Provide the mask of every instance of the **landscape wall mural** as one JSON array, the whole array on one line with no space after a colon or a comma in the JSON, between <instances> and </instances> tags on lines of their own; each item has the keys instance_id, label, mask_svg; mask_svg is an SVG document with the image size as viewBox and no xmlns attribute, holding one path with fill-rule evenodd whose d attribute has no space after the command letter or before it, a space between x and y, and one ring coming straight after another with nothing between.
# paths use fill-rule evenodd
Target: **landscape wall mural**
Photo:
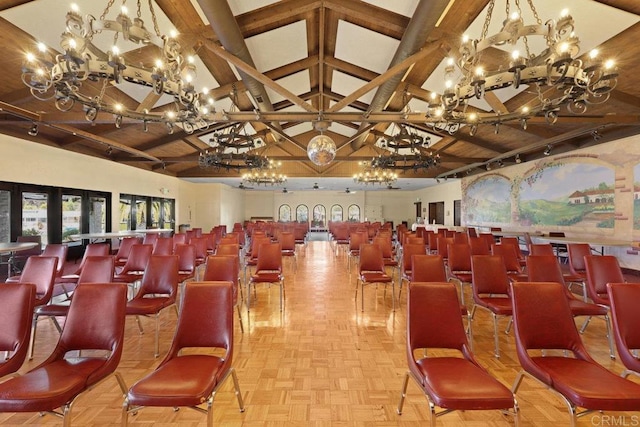
<instances>
[{"instance_id":1,"label":"landscape wall mural","mask_svg":"<svg viewBox=\"0 0 640 427\"><path fill-rule=\"evenodd\" d=\"M634 230L640 230L640 163L637 163L634 167L634 172L633 170L634 178L634 184L633 189L634 195L633 206L634 210L633 219L633 226Z\"/></svg>"},{"instance_id":2,"label":"landscape wall mural","mask_svg":"<svg viewBox=\"0 0 640 427\"><path fill-rule=\"evenodd\" d=\"M614 228L615 184L615 173L614 169L595 162L593 156L574 156L560 156L552 160L543 160L528 165L526 169L522 168L522 174L508 177L500 173L486 175L474 181L470 180L467 186L462 187L465 218L467 224L491 223L524 226L578 226L584 228Z\"/></svg>"}]
</instances>

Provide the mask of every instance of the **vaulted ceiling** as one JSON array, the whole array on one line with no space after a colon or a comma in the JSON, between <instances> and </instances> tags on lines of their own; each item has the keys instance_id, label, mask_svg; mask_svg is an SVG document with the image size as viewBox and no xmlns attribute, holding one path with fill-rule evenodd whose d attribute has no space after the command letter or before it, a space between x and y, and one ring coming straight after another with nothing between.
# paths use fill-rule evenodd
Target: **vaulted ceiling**
<instances>
[{"instance_id":1,"label":"vaulted ceiling","mask_svg":"<svg viewBox=\"0 0 640 427\"><path fill-rule=\"evenodd\" d=\"M490 162L514 163L516 154L526 161L540 157L548 144L558 153L640 133L640 85L635 82L640 63L640 5L637 0L601 0L533 1L542 20L558 17L561 9L567 6L575 18L582 53L594 48L615 60L619 70L618 83L607 103L592 106L581 116L563 110L553 126L542 117L530 119L525 130L517 122L494 126L480 126L475 134L466 126L451 135L416 119L426 110L431 91L443 92L443 62L463 34L480 35L489 0L189 0L155 0L154 7L162 32L175 28L184 49L196 55L197 85L210 87L220 119L207 128L189 134L180 128L169 134L165 125L150 125L145 133L140 122L126 121L117 129L112 115L102 113L90 123L79 104L66 113L58 110L52 101L37 101L20 78L24 55L40 40L58 51L68 5L58 0L0 0L0 62L3 72L0 81L0 132L48 145L186 179L228 179L236 184L242 171L198 167L198 156L208 148L212 133L221 132L238 122L225 117L225 112L245 112L243 131L263 141L255 151L282 162L281 172L292 178L305 177L305 183L338 177L350 177L361 169L358 163L381 153L380 138L398 131L398 123L404 121L414 133L431 138L430 149L441 157L439 166L425 170L403 172L400 178L432 178L482 172ZM172 100L153 94L151 89L124 84L108 86L108 95L133 109L161 109ZM330 123L326 133L336 141L338 155L328 166L318 166L309 161L306 151L309 140L319 133L312 124L320 118ZM505 98L486 97L474 106L481 111L512 111L536 94L526 88ZM77 0L81 12L99 17L108 2ZM148 59L148 48L137 47L123 54L128 63ZM498 29L504 18L505 0L497 0L492 23ZM37 122L38 134L34 137L27 132ZM150 14L141 16L150 27ZM135 2L129 1L129 9L135 9Z\"/></svg>"}]
</instances>

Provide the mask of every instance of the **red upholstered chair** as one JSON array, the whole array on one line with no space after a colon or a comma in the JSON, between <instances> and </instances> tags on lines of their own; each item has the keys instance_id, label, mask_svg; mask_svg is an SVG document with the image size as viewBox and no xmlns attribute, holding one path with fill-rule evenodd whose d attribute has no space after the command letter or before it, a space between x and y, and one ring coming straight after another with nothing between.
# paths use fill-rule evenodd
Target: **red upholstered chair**
<instances>
[{"instance_id":1,"label":"red upholstered chair","mask_svg":"<svg viewBox=\"0 0 640 427\"><path fill-rule=\"evenodd\" d=\"M174 241L173 237L167 237L159 236L156 241L153 248L152 255L169 255L173 254L174 248Z\"/></svg>"},{"instance_id":2,"label":"red upholstered chair","mask_svg":"<svg viewBox=\"0 0 640 427\"><path fill-rule=\"evenodd\" d=\"M585 267L587 289L587 293L593 302L607 307L610 305L609 296L606 285L608 283L622 283L626 282L618 261L616 257L611 255L604 255L602 256L587 256L583 258Z\"/></svg>"},{"instance_id":3,"label":"red upholstered chair","mask_svg":"<svg viewBox=\"0 0 640 427\"><path fill-rule=\"evenodd\" d=\"M615 357L613 346L613 341L607 307L582 301L576 297L566 288L560 265L555 255L531 255L527 257L527 270L530 282L554 282L562 284L565 289L565 297L569 303L570 309L575 317L582 316L595 316L602 317L606 323L607 337L610 349L610 356L613 360ZM582 329L586 328L586 321Z\"/></svg>"},{"instance_id":4,"label":"red upholstered chair","mask_svg":"<svg viewBox=\"0 0 640 427\"><path fill-rule=\"evenodd\" d=\"M469 242L471 253L471 255L490 255L491 253L490 246L487 246L487 242L483 239L479 237L470 237Z\"/></svg>"},{"instance_id":5,"label":"red upholstered chair","mask_svg":"<svg viewBox=\"0 0 640 427\"><path fill-rule=\"evenodd\" d=\"M472 280L471 267L471 255L470 246L466 243L454 243L448 245L448 260L449 276L459 283L461 302L465 306L464 284L470 285Z\"/></svg>"},{"instance_id":6,"label":"red upholstered chair","mask_svg":"<svg viewBox=\"0 0 640 427\"><path fill-rule=\"evenodd\" d=\"M571 426L575 426L576 418L586 412L577 412L578 407L587 410L620 411L640 411L640 385L619 377L593 360L586 350L581 340L573 319L573 314L566 298L566 288L559 283L531 282L516 282L511 284L511 290L517 353L522 369L516 377L512 390L517 391L525 375L533 378L559 395L568 407L571 418ZM553 350L561 350L561 354L555 355ZM545 355L540 354L540 350L545 350ZM571 353L569 358L564 353Z\"/></svg>"},{"instance_id":7,"label":"red upholstered chair","mask_svg":"<svg viewBox=\"0 0 640 427\"><path fill-rule=\"evenodd\" d=\"M3 357L0 361L0 378L15 372L21 367L28 353L30 327L36 294L36 288L35 284L12 283L0 285L0 325L2 325L2 333L0 333L0 351L10 353L10 357Z\"/></svg>"},{"instance_id":8,"label":"red upholstered chair","mask_svg":"<svg viewBox=\"0 0 640 427\"><path fill-rule=\"evenodd\" d=\"M411 283L416 282L426 283L437 282L447 282L448 280L445 263L440 255L414 255L411 262L412 266ZM469 312L464 304L460 303L460 314L467 319L467 331L469 338L470 345L473 346L473 334L471 313Z\"/></svg>"},{"instance_id":9,"label":"red upholstered chair","mask_svg":"<svg viewBox=\"0 0 640 427\"><path fill-rule=\"evenodd\" d=\"M142 244L149 244L153 246L155 246L156 241L157 243L158 237L161 235L158 233L151 232L147 233L144 233L143 241Z\"/></svg>"},{"instance_id":10,"label":"red upholstered chair","mask_svg":"<svg viewBox=\"0 0 640 427\"><path fill-rule=\"evenodd\" d=\"M573 275L582 277L584 281L586 278L586 273L585 256L592 256L591 246L587 243L571 243L567 244L568 258L570 271Z\"/></svg>"},{"instance_id":11,"label":"red upholstered chair","mask_svg":"<svg viewBox=\"0 0 640 427\"><path fill-rule=\"evenodd\" d=\"M245 284L247 281L248 270L250 274L251 268L256 266L257 264L259 249L263 243L271 243L270 238L264 234L260 234L256 235L255 232L251 241L250 250L245 253L244 272Z\"/></svg>"},{"instance_id":12,"label":"red upholstered chair","mask_svg":"<svg viewBox=\"0 0 640 427\"><path fill-rule=\"evenodd\" d=\"M280 292L280 312L283 308L284 290L284 276L282 272L282 262L281 245L278 243L262 243L259 248L258 252L258 256L256 264L256 269L254 273L247 282L247 311L250 312L251 287L261 283L270 284L278 284Z\"/></svg>"},{"instance_id":13,"label":"red upholstered chair","mask_svg":"<svg viewBox=\"0 0 640 427\"><path fill-rule=\"evenodd\" d=\"M472 256L472 284L474 304L471 314L472 319L478 306L487 310L492 314L494 330L494 357L500 358L498 331L498 320L500 316L512 316L512 305L509 293L509 278L502 255L476 255ZM511 250L510 245L504 245Z\"/></svg>"},{"instance_id":14,"label":"red upholstered chair","mask_svg":"<svg viewBox=\"0 0 640 427\"><path fill-rule=\"evenodd\" d=\"M244 301L244 294L242 284L240 279L242 260L240 253L241 249L238 244L224 244L217 247L215 255L226 256L231 256L237 258L238 272L237 271L238 276L236 282L238 285L240 293L240 299Z\"/></svg>"},{"instance_id":15,"label":"red upholstered chair","mask_svg":"<svg viewBox=\"0 0 640 427\"><path fill-rule=\"evenodd\" d=\"M522 250L520 245L520 241L518 237L504 236L500 238L500 244L512 244L516 251L517 258L521 266L524 267L526 266L526 258Z\"/></svg>"},{"instance_id":16,"label":"red upholstered chair","mask_svg":"<svg viewBox=\"0 0 640 427\"><path fill-rule=\"evenodd\" d=\"M518 406L513 394L510 390L492 376L476 361L469 346L459 314L459 302L455 286L450 283L421 283L417 282L410 285L408 293L407 326L407 356L409 368L404 380L397 412L401 415L410 376L425 394L429 402L431 427L436 426L436 417L454 410L503 410L513 415L517 426L518 422ZM461 357L455 356L426 357L426 349L444 349L457 350ZM435 409L436 406L444 409L438 413Z\"/></svg>"},{"instance_id":17,"label":"red upholstered chair","mask_svg":"<svg viewBox=\"0 0 640 427\"><path fill-rule=\"evenodd\" d=\"M358 285L361 289L361 310L364 311L364 286L372 284L383 284L385 287L385 296L388 283L391 284L392 290L391 289L393 311L395 311L395 291L393 278L385 273L385 266L382 251L377 244L361 244L358 268L358 277L356 281L356 290L355 297L357 301Z\"/></svg>"},{"instance_id":18,"label":"red upholstered chair","mask_svg":"<svg viewBox=\"0 0 640 427\"><path fill-rule=\"evenodd\" d=\"M333 239L334 249L336 256L338 255L340 246L347 248L349 244L349 238L350 234L348 224L344 223L336 224L334 231Z\"/></svg>"},{"instance_id":19,"label":"red upholstered chair","mask_svg":"<svg viewBox=\"0 0 640 427\"><path fill-rule=\"evenodd\" d=\"M207 282L212 281L229 281L233 283L233 304L236 308L241 330L244 334L244 329L240 307L240 300L238 296L238 289L240 288L239 279L239 257L237 254L233 255L227 255L217 254L208 257L205 267L202 280Z\"/></svg>"},{"instance_id":20,"label":"red upholstered chair","mask_svg":"<svg viewBox=\"0 0 640 427\"><path fill-rule=\"evenodd\" d=\"M84 284L76 288L62 334L52 354L42 363L30 371L0 384L0 412L53 412L60 407L64 426L70 426L71 409L77 397L114 373L124 394L127 390L120 375L115 371L122 355L127 290L125 284L113 284Z\"/></svg>"},{"instance_id":21,"label":"red upholstered chair","mask_svg":"<svg viewBox=\"0 0 640 427\"><path fill-rule=\"evenodd\" d=\"M295 272L297 268L297 257L295 248L295 238L293 232L280 232L279 242L281 246L282 256L286 259L291 259L293 263L293 271Z\"/></svg>"},{"instance_id":22,"label":"red upholstered chair","mask_svg":"<svg viewBox=\"0 0 640 427\"><path fill-rule=\"evenodd\" d=\"M119 246L115 256L116 266L124 266L129 256L132 246L138 244L142 244L143 239L139 237L130 237L128 238L124 238L120 240Z\"/></svg>"},{"instance_id":23,"label":"red upholstered chair","mask_svg":"<svg viewBox=\"0 0 640 427\"><path fill-rule=\"evenodd\" d=\"M35 256L31 256L26 262L21 275L19 283L31 283L36 285L36 292L35 307L49 303L51 299L53 290L55 275L58 259L55 257Z\"/></svg>"},{"instance_id":24,"label":"red upholstered chair","mask_svg":"<svg viewBox=\"0 0 640 427\"><path fill-rule=\"evenodd\" d=\"M391 277L395 280L395 271L400 269L400 264L396 258L396 255L393 250L392 241L391 237L387 235L379 235L373 238L372 243L378 245L382 252L385 268L392 268ZM400 275L398 273L398 278Z\"/></svg>"},{"instance_id":25,"label":"red upholstered chair","mask_svg":"<svg viewBox=\"0 0 640 427\"><path fill-rule=\"evenodd\" d=\"M47 244L42 252L40 256L47 257L55 257L58 261L56 265L55 277L57 278L61 277L66 259L68 248L66 245L60 244ZM6 283L13 283L24 282L20 275L16 276L13 276L6 279Z\"/></svg>"},{"instance_id":26,"label":"red upholstered chair","mask_svg":"<svg viewBox=\"0 0 640 427\"><path fill-rule=\"evenodd\" d=\"M182 244L175 245L174 254L178 256L179 260L179 282L182 283L194 279L196 270L195 253L195 249L194 245Z\"/></svg>"},{"instance_id":27,"label":"red upholstered chair","mask_svg":"<svg viewBox=\"0 0 640 427\"><path fill-rule=\"evenodd\" d=\"M131 250L126 262L122 268L114 276L113 282L124 283L133 283L141 280L152 253L153 247L149 245L136 244L131 247ZM116 261L116 267L117 265L117 259Z\"/></svg>"},{"instance_id":28,"label":"red upholstered chair","mask_svg":"<svg viewBox=\"0 0 640 427\"><path fill-rule=\"evenodd\" d=\"M236 374L232 365L233 359L233 294L231 282L190 282L185 286L183 303L181 307L177 326L171 347L165 358L154 371L138 381L127 392L123 407L122 426L128 426L128 413L135 413L144 407L191 407L207 414L207 426L213 426L213 414L212 407L215 395L228 377L232 377L236 396L241 412L245 410ZM187 348L202 349L222 349L224 354L216 355L199 352L197 354L180 351ZM198 406L206 403L206 410Z\"/></svg>"},{"instance_id":29,"label":"red upholstered chair","mask_svg":"<svg viewBox=\"0 0 640 427\"><path fill-rule=\"evenodd\" d=\"M544 244L533 244L529 245L529 255L533 255L536 256L540 255L545 256L551 255L555 256L555 254L551 245L552 244L546 243L542 243Z\"/></svg>"},{"instance_id":30,"label":"red upholstered chair","mask_svg":"<svg viewBox=\"0 0 640 427\"><path fill-rule=\"evenodd\" d=\"M347 254L347 269L350 274L351 270L351 260L354 259L354 264L359 259L360 251L360 246L365 243L368 243L368 237L363 233L358 232L354 232L349 234L349 242Z\"/></svg>"},{"instance_id":31,"label":"red upholstered chair","mask_svg":"<svg viewBox=\"0 0 640 427\"><path fill-rule=\"evenodd\" d=\"M484 241L486 247L490 252L491 245L495 242L495 238L492 233L480 233L478 237L483 241Z\"/></svg>"},{"instance_id":32,"label":"red upholstered chair","mask_svg":"<svg viewBox=\"0 0 640 427\"><path fill-rule=\"evenodd\" d=\"M492 254L501 256L503 259L503 263L506 269L508 278L513 281L528 281L528 275L524 272L518 259L517 253L513 244L510 243L492 244Z\"/></svg>"},{"instance_id":33,"label":"red upholstered chair","mask_svg":"<svg viewBox=\"0 0 640 427\"><path fill-rule=\"evenodd\" d=\"M640 360L637 356L636 352L640 347L640 309L640 284L636 283L607 283L607 287L611 309L612 320L615 340L619 356L626 369L621 373L622 377L625 377L632 373L640 376Z\"/></svg>"},{"instance_id":34,"label":"red upholstered chair","mask_svg":"<svg viewBox=\"0 0 640 427\"><path fill-rule=\"evenodd\" d=\"M183 244L187 244L187 238L186 234L182 233L177 233L173 235L174 243L174 248L175 246L176 245Z\"/></svg>"},{"instance_id":35,"label":"red upholstered chair","mask_svg":"<svg viewBox=\"0 0 640 427\"><path fill-rule=\"evenodd\" d=\"M176 298L179 279L178 266L179 268L179 260L177 255L152 255L149 260L147 267L142 278L139 290L133 298L127 302L126 311L126 315L135 315L140 334L144 332L140 320L140 316L155 316L155 335L154 356L159 357L159 336L160 328L159 315L162 310L169 307L173 307L177 316Z\"/></svg>"},{"instance_id":36,"label":"red upholstered chair","mask_svg":"<svg viewBox=\"0 0 640 427\"><path fill-rule=\"evenodd\" d=\"M111 283L113 280L115 258L109 254L105 256L91 256L86 258L84 266L77 280L76 287L81 284L86 283ZM37 328L37 323L40 317L45 316L50 318L58 331L62 333L62 329L56 318L59 317L66 317L70 307L68 303L62 304L54 304L50 303L37 306L34 311L29 356L30 361L33 357Z\"/></svg>"},{"instance_id":37,"label":"red upholstered chair","mask_svg":"<svg viewBox=\"0 0 640 427\"><path fill-rule=\"evenodd\" d=\"M87 258L93 256L109 256L110 248L108 243L95 243L87 245L82 259L77 269L71 274L56 277L55 282L56 285L60 285L67 296L67 299L70 295L70 291L74 289L78 281L79 276L85 265Z\"/></svg>"},{"instance_id":38,"label":"red upholstered chair","mask_svg":"<svg viewBox=\"0 0 640 427\"><path fill-rule=\"evenodd\" d=\"M441 256L445 262L446 263L448 259L448 245L454 243L453 238L454 237L448 238L450 237L438 237L437 240L437 254Z\"/></svg>"},{"instance_id":39,"label":"red upholstered chair","mask_svg":"<svg viewBox=\"0 0 640 427\"><path fill-rule=\"evenodd\" d=\"M408 243L404 245L402 252L402 258L401 277L399 283L399 293L398 298L400 298L403 282L409 283L411 281L412 261L412 255L427 255L426 246L423 244L414 244Z\"/></svg>"}]
</instances>

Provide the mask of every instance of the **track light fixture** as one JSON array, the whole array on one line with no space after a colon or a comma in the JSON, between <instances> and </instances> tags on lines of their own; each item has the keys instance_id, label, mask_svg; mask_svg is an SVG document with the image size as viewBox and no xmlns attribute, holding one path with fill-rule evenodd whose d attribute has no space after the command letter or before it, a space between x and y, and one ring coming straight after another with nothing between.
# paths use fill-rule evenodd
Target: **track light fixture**
<instances>
[{"instance_id":1,"label":"track light fixture","mask_svg":"<svg viewBox=\"0 0 640 427\"><path fill-rule=\"evenodd\" d=\"M28 135L33 136L37 136L38 134L38 125L35 123L34 122L28 131Z\"/></svg>"},{"instance_id":2,"label":"track light fixture","mask_svg":"<svg viewBox=\"0 0 640 427\"><path fill-rule=\"evenodd\" d=\"M545 156L549 156L551 153L553 147L549 143L543 153Z\"/></svg>"}]
</instances>

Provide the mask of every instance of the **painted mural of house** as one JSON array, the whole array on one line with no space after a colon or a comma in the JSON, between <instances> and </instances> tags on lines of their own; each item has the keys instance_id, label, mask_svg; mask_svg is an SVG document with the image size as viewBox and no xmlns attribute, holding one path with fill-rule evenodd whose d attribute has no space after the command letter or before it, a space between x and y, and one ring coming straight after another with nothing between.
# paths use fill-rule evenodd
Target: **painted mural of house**
<instances>
[{"instance_id":1,"label":"painted mural of house","mask_svg":"<svg viewBox=\"0 0 640 427\"><path fill-rule=\"evenodd\" d=\"M569 197L569 204L588 204L612 202L614 201L614 189L598 189L583 191L578 190L573 192Z\"/></svg>"}]
</instances>

